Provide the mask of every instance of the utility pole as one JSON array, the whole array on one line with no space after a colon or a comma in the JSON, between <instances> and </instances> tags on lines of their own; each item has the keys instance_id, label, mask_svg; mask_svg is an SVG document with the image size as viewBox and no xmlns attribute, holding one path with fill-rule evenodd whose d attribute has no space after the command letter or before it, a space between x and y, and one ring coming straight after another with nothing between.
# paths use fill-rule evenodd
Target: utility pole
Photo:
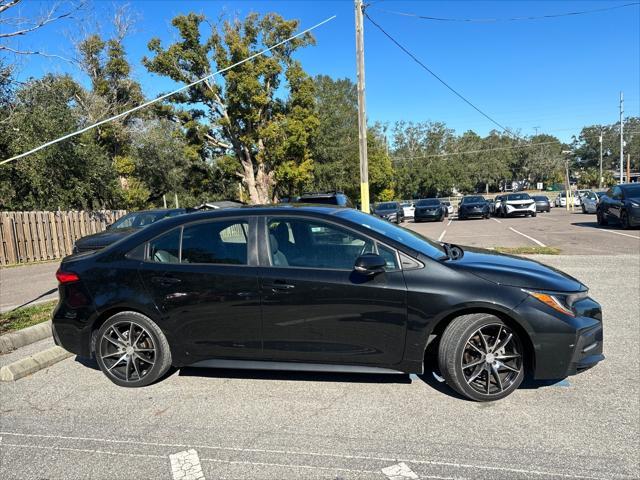
<instances>
[{"instance_id":1,"label":"utility pole","mask_svg":"<svg viewBox=\"0 0 640 480\"><path fill-rule=\"evenodd\" d=\"M366 213L370 212L369 197L368 170L366 112L365 103L365 79L364 56L364 34L363 7L362 0L354 0L355 6L356 49L357 65L357 82L358 104L359 157L360 159L361 201L361 210Z\"/></svg>"},{"instance_id":2,"label":"utility pole","mask_svg":"<svg viewBox=\"0 0 640 480\"><path fill-rule=\"evenodd\" d=\"M599 182L599 189L602 189L603 175L603 145L602 126L600 129L599 142L599 146L600 154L599 158L600 160L599 165L600 169Z\"/></svg>"},{"instance_id":3,"label":"utility pole","mask_svg":"<svg viewBox=\"0 0 640 480\"><path fill-rule=\"evenodd\" d=\"M620 184L624 183L623 182L623 174L624 152L624 142L623 138L624 120L623 116L624 112L624 102L623 93L621 90L620 95Z\"/></svg>"},{"instance_id":4,"label":"utility pole","mask_svg":"<svg viewBox=\"0 0 640 480\"><path fill-rule=\"evenodd\" d=\"M630 166L630 155L628 152L627 156L626 173L627 171L626 182L629 183L631 182L630 178L631 173Z\"/></svg>"}]
</instances>

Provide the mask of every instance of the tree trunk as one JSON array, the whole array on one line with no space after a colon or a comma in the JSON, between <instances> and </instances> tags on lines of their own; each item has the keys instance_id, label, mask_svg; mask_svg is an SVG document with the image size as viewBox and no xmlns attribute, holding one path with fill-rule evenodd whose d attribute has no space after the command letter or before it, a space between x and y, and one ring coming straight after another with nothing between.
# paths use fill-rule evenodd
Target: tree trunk
<instances>
[{"instance_id":1,"label":"tree trunk","mask_svg":"<svg viewBox=\"0 0 640 480\"><path fill-rule=\"evenodd\" d=\"M243 181L247 188L249 195L250 204L269 204L271 199L270 194L273 184L273 172L266 172L266 166L263 162L259 162L257 168L254 168L254 164L250 153L246 147L242 147L241 163L243 168L242 177Z\"/></svg>"}]
</instances>

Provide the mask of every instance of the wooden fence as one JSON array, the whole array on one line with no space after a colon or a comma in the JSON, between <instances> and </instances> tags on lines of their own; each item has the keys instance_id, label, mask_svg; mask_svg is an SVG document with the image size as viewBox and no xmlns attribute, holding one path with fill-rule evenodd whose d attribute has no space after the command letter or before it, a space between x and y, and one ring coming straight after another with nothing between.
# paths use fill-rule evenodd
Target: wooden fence
<instances>
[{"instance_id":1,"label":"wooden fence","mask_svg":"<svg viewBox=\"0 0 640 480\"><path fill-rule=\"evenodd\" d=\"M113 210L109 211L61 211L53 212L43 211L21 212L0 212L0 266L10 265L58 259L71 254L74 242L81 237L105 230L107 226L127 213L123 210Z\"/></svg>"}]
</instances>

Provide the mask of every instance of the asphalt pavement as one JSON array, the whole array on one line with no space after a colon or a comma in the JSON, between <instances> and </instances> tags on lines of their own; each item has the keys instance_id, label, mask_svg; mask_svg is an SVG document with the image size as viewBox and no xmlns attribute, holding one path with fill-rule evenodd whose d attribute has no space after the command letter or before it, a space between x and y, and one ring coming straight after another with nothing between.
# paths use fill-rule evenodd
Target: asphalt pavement
<instances>
[{"instance_id":1,"label":"asphalt pavement","mask_svg":"<svg viewBox=\"0 0 640 480\"><path fill-rule=\"evenodd\" d=\"M13 309L19 306L29 304L29 305L57 299L57 281L55 277L55 273L60 263L60 261L51 262L5 268L0 268L0 313Z\"/></svg>"},{"instance_id":2,"label":"asphalt pavement","mask_svg":"<svg viewBox=\"0 0 640 480\"><path fill-rule=\"evenodd\" d=\"M463 400L430 376L366 375L243 371L183 368L160 382L142 389L124 389L111 384L92 364L73 357L19 381L0 385L0 479L237 479L316 479L460 478L477 479L636 479L640 477L639 347L640 327L640 255L564 255L536 257L584 281L604 309L606 361L592 369L554 385L529 383L502 401L481 404ZM492 219L483 224L499 227Z\"/></svg>"}]
</instances>

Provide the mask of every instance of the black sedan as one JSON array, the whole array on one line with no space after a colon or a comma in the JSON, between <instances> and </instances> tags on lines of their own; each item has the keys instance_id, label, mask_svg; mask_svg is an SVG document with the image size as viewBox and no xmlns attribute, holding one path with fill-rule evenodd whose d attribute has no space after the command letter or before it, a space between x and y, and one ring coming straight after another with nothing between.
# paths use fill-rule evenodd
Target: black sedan
<instances>
[{"instance_id":1,"label":"black sedan","mask_svg":"<svg viewBox=\"0 0 640 480\"><path fill-rule=\"evenodd\" d=\"M551 203L548 197L543 195L537 195L531 197L535 202L536 212L545 212L549 213L551 208Z\"/></svg>"},{"instance_id":2,"label":"black sedan","mask_svg":"<svg viewBox=\"0 0 640 480\"><path fill-rule=\"evenodd\" d=\"M477 195L472 196L466 196L462 198L458 208L458 219L461 220L474 217L489 218L490 214L490 208L489 204L483 196Z\"/></svg>"},{"instance_id":3,"label":"black sedan","mask_svg":"<svg viewBox=\"0 0 640 480\"><path fill-rule=\"evenodd\" d=\"M399 224L404 220L404 210L400 203L401 202L383 202L374 204L373 214L388 221Z\"/></svg>"},{"instance_id":4,"label":"black sedan","mask_svg":"<svg viewBox=\"0 0 640 480\"><path fill-rule=\"evenodd\" d=\"M640 183L635 183L631 184L622 184L613 187L600 197L596 211L598 225L606 226L611 221L617 222L625 229L633 227L640 226Z\"/></svg>"},{"instance_id":5,"label":"black sedan","mask_svg":"<svg viewBox=\"0 0 640 480\"><path fill-rule=\"evenodd\" d=\"M105 249L64 258L57 274L60 298L52 319L55 343L80 356L94 355L101 370L112 382L125 387L143 387L161 378L171 366L187 365L304 370L423 373L426 349L438 351L438 369L450 386L473 401L497 400L516 390L527 372L537 379L557 379L588 369L603 359L601 306L589 297L587 287L574 278L536 262L477 249L437 243L371 215L346 208L277 206L231 209L168 218L139 231Z\"/></svg>"},{"instance_id":6,"label":"black sedan","mask_svg":"<svg viewBox=\"0 0 640 480\"><path fill-rule=\"evenodd\" d=\"M447 207L441 203L440 199L432 198L430 199L423 199L419 200L415 203L414 222L431 221L443 221L448 214Z\"/></svg>"},{"instance_id":7,"label":"black sedan","mask_svg":"<svg viewBox=\"0 0 640 480\"><path fill-rule=\"evenodd\" d=\"M160 209L132 212L122 217L112 224L108 226L105 231L83 237L77 240L73 246L73 253L78 253L105 248L107 246L136 231L164 218L183 214L188 210L181 208L174 209Z\"/></svg>"}]
</instances>

